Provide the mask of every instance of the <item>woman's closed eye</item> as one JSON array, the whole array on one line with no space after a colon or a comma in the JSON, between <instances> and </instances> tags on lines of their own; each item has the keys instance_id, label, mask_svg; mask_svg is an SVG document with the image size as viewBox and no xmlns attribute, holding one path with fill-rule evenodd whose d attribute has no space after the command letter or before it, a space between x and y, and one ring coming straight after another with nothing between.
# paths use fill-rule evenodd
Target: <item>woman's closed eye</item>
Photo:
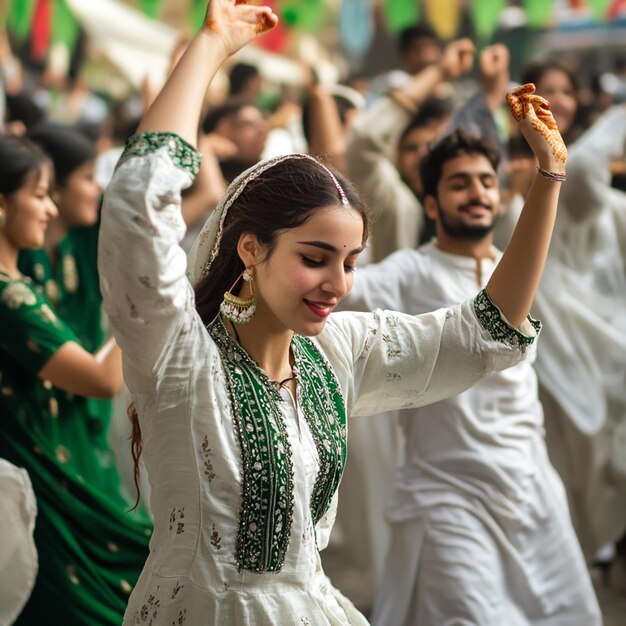
<instances>
[{"instance_id":1,"label":"woman's closed eye","mask_svg":"<svg viewBox=\"0 0 626 626\"><path fill-rule=\"evenodd\" d=\"M304 255L301 255L302 262L307 266L309 267L318 268L323 266L325 262L326 261L322 260L313 259Z\"/></svg>"},{"instance_id":2,"label":"woman's closed eye","mask_svg":"<svg viewBox=\"0 0 626 626\"><path fill-rule=\"evenodd\" d=\"M320 268L326 265L327 260L323 259L319 260L308 257L302 254L301 257L303 264L309 267L316 268ZM356 264L344 263L344 268L346 272L352 272L356 271Z\"/></svg>"}]
</instances>

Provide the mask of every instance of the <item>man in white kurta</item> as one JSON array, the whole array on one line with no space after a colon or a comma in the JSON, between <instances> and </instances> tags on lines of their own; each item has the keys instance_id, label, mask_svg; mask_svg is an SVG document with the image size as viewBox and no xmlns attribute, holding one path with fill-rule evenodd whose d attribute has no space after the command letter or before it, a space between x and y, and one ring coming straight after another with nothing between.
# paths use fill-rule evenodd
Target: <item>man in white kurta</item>
<instances>
[{"instance_id":1,"label":"man in white kurta","mask_svg":"<svg viewBox=\"0 0 626 626\"><path fill-rule=\"evenodd\" d=\"M542 409L538 400L536 375L528 361L487 377L465 393L420 409L400 412L405 444L405 461L398 471L388 511L393 540L387 557L385 578L379 588L372 621L376 626L440 626L446 624L486 626L566 626L570 625L591 626L602 623L598 606L572 526L562 485L546 455ZM427 197L426 206L437 225L438 239L415 250L400 250L381 263L360 269L345 307L362 310L385 308L416 314L461 302L486 285L501 255L491 244L491 229L497 217L499 196L494 168L483 154L459 154L444 165L437 199ZM441 185L452 184L454 194L465 193L465 201L456 204Z\"/></svg>"}]
</instances>

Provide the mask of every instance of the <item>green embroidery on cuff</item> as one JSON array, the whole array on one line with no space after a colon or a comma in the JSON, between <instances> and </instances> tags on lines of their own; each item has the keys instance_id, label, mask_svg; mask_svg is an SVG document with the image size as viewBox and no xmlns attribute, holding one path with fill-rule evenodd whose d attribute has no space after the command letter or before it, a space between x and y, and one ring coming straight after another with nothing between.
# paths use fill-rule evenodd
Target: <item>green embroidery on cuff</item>
<instances>
[{"instance_id":1,"label":"green embroidery on cuff","mask_svg":"<svg viewBox=\"0 0 626 626\"><path fill-rule=\"evenodd\" d=\"M202 157L200 153L183 139L174 133L164 132L149 131L140 134L134 135L127 140L124 152L120 160L120 163L133 156L147 156L165 147L169 155L176 166L187 171L194 177L198 174Z\"/></svg>"},{"instance_id":2,"label":"green embroidery on cuff","mask_svg":"<svg viewBox=\"0 0 626 626\"><path fill-rule=\"evenodd\" d=\"M236 431L242 455L242 497L236 546L236 559L240 570L259 572L278 572L282 568L288 546L293 517L294 495L292 451L281 409L282 397L267 376L228 334L221 320L217 319L207 328L220 352L231 399ZM310 340L295 335L291 344L295 365L298 399L316 446L320 467L313 490L310 506L314 526L328 509L343 472L346 456L345 406L338 382L328 363Z\"/></svg>"},{"instance_id":3,"label":"green embroidery on cuff","mask_svg":"<svg viewBox=\"0 0 626 626\"><path fill-rule=\"evenodd\" d=\"M501 342L513 348L516 348L523 352L534 342L535 337L530 337L523 334L518 330L509 325L503 318L499 309L493 302L485 289L482 289L474 299L474 310L478 319L481 324L490 334L495 341ZM541 322L535 320L529 316L528 319L538 333L541 328Z\"/></svg>"}]
</instances>

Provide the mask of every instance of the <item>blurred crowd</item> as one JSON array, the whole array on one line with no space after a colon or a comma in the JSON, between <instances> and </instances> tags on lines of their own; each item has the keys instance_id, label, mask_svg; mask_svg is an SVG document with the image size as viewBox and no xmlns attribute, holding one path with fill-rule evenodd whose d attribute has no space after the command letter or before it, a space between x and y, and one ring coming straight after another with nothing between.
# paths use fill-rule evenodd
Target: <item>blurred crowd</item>
<instances>
[{"instance_id":1,"label":"blurred crowd","mask_svg":"<svg viewBox=\"0 0 626 626\"><path fill-rule=\"evenodd\" d=\"M509 50L501 43L477 51L469 39L443 43L429 27L419 24L402 32L398 40L402 65L374 78L355 76L333 85L320 79L314 67L302 68L302 88L269 89L255 64L233 63L228 69L228 91L220 102L208 102L198 137L202 160L199 175L182 197L186 252L232 180L261 159L302 151L314 155L349 177L366 201L372 216L371 241L358 264L377 264L401 249L417 247L433 239L434 227L423 206L424 190L419 164L431 145L458 128L487 140L503 154L498 170L502 207L494 238L500 250L506 246L537 168L534 155L508 118L504 97L514 84L534 83L538 94L546 98L569 151L568 182L563 188L549 261L532 313L544 323L535 366L550 459L563 481L574 527L588 564L599 564L608 575L614 561L625 558L626 511L626 103L626 63L618 60L610 72L584 83L588 73L569 57L533 60L519 76L510 74ZM119 624L128 597L147 554L151 531L149 484L133 472L126 393L118 348L110 345L108 320L102 311L96 257L100 201L124 146L156 92L149 84L120 103L88 89L79 53L63 78L21 62L5 34L0 35L0 118L2 141L26 137L52 166L47 180L36 182L32 196L47 204L45 241L39 242L20 230L11 208L26 187L6 178L22 153L8 142L0 155L0 237L20 242L19 272L39 289L40 299L32 303L0 259L0 397L2 419L0 447L0 624L42 624L42 606L60 594L88 607L81 624ZM372 599L384 582L391 534L389 493L405 460L407 435L399 415L389 419L363 418L350 423L348 463L341 486L338 521L333 538L367 574ZM9 314L25 302L34 309L21 328ZM25 379L40 382L36 396L26 393ZM182 39L171 59L173 67L186 44ZM79 346L66 351L68 340Z\"/></svg>"}]
</instances>

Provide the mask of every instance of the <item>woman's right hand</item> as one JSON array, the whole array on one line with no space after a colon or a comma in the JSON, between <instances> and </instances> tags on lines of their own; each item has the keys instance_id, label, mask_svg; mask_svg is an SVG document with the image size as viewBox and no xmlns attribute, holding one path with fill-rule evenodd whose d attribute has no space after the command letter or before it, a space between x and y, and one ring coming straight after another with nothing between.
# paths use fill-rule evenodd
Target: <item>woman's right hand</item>
<instances>
[{"instance_id":1,"label":"woman's right hand","mask_svg":"<svg viewBox=\"0 0 626 626\"><path fill-rule=\"evenodd\" d=\"M207 11L203 25L203 29L217 38L221 44L225 55L230 56L254 39L260 34L272 29L278 22L278 18L269 6L256 6L248 5L246 0L209 0Z\"/></svg>"}]
</instances>

